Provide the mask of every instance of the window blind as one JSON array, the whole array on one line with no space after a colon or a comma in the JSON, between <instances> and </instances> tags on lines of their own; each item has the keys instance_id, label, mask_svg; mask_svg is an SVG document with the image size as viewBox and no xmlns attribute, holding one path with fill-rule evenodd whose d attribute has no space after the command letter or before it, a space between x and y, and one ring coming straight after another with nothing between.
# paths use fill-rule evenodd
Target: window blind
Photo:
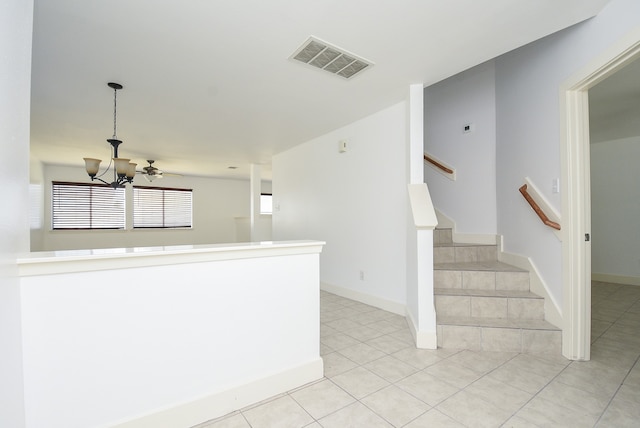
<instances>
[{"instance_id":1,"label":"window blind","mask_svg":"<svg viewBox=\"0 0 640 428\"><path fill-rule=\"evenodd\" d=\"M52 182L52 229L125 229L125 188L114 188L104 185L85 183Z\"/></svg>"},{"instance_id":2,"label":"window blind","mask_svg":"<svg viewBox=\"0 0 640 428\"><path fill-rule=\"evenodd\" d=\"M142 187L134 186L133 219L133 228L187 228L192 226L192 189L157 188L155 187Z\"/></svg>"}]
</instances>

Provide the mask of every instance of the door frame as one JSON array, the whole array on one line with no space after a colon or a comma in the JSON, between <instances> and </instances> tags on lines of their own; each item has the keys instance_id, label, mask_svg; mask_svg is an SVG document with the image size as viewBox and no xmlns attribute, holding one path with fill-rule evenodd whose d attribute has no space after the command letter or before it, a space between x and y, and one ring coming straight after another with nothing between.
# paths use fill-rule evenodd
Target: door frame
<instances>
[{"instance_id":1,"label":"door frame","mask_svg":"<svg viewBox=\"0 0 640 428\"><path fill-rule=\"evenodd\" d=\"M562 195L562 241L563 295L563 323L562 352L565 357L574 360L590 360L591 322L591 244L585 240L585 234L591 234L590 156L588 90L626 65L640 58L640 27L628 34L562 84L560 90L561 132L561 179L564 184Z\"/></svg>"}]
</instances>

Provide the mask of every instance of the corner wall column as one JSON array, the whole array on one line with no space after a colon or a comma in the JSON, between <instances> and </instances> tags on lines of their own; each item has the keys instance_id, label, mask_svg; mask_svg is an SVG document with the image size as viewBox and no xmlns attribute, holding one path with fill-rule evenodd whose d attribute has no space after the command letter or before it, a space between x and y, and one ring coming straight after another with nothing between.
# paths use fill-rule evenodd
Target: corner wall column
<instances>
[{"instance_id":1,"label":"corner wall column","mask_svg":"<svg viewBox=\"0 0 640 428\"><path fill-rule=\"evenodd\" d=\"M437 349L436 319L435 315L433 273L433 230L437 224L437 220L428 189L424 179L423 159L424 145L424 89L422 84L414 84L409 87L409 97L408 128L409 132L408 143L409 147L408 154L408 192L410 208L410 217L407 222L407 316L409 325L417 347L425 349Z\"/></svg>"},{"instance_id":2,"label":"corner wall column","mask_svg":"<svg viewBox=\"0 0 640 428\"><path fill-rule=\"evenodd\" d=\"M250 167L250 221L250 233L251 241L254 242L259 241L259 236L261 236L259 229L260 206L261 186L261 165L255 164L251 164Z\"/></svg>"}]
</instances>

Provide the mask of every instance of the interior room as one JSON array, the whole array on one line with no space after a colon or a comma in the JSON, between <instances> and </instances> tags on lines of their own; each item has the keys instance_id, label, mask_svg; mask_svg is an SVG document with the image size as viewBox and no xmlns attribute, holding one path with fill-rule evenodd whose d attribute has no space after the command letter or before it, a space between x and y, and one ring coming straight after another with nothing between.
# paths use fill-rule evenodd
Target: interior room
<instances>
[{"instance_id":1,"label":"interior room","mask_svg":"<svg viewBox=\"0 0 640 428\"><path fill-rule=\"evenodd\" d=\"M213 427L634 426L640 418L636 403L640 393L640 275L637 183L640 33L640 3L634 0L399 2L269 1L163 2L6 0L0 7L0 52L4 58L0 82L0 175L6 208L0 211L0 408L0 427Z\"/></svg>"}]
</instances>

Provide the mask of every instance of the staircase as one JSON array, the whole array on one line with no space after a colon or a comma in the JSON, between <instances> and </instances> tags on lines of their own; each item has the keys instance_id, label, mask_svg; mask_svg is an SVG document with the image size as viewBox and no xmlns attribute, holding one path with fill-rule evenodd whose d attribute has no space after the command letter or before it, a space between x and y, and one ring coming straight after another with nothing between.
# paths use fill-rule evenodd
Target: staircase
<instances>
[{"instance_id":1,"label":"staircase","mask_svg":"<svg viewBox=\"0 0 640 428\"><path fill-rule=\"evenodd\" d=\"M444 348L512 352L561 354L561 330L545 321L543 298L529 291L529 272L497 261L497 245L453 243L451 229L435 229L434 234L434 280L438 346Z\"/></svg>"}]
</instances>

